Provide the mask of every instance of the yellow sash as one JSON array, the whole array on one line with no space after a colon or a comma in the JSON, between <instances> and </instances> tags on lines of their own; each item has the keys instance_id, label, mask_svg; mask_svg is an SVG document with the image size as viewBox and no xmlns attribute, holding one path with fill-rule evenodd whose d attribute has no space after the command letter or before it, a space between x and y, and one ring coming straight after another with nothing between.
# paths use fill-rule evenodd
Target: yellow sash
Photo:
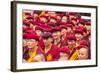
<instances>
[{"instance_id":1,"label":"yellow sash","mask_svg":"<svg viewBox=\"0 0 100 73\"><path fill-rule=\"evenodd\" d=\"M59 42L58 47L59 49L61 45L61 44Z\"/></svg>"},{"instance_id":2,"label":"yellow sash","mask_svg":"<svg viewBox=\"0 0 100 73\"><path fill-rule=\"evenodd\" d=\"M48 52L47 47L44 48L44 49L45 54L46 53ZM52 45L51 43L49 48L51 49Z\"/></svg>"},{"instance_id":3,"label":"yellow sash","mask_svg":"<svg viewBox=\"0 0 100 73\"><path fill-rule=\"evenodd\" d=\"M52 59L52 55L50 54L49 53L46 57L46 58L47 61L51 61ZM45 46L44 52L47 53L48 51ZM49 45L52 46L52 45L53 44ZM50 47L50 49L51 49L51 48Z\"/></svg>"},{"instance_id":4,"label":"yellow sash","mask_svg":"<svg viewBox=\"0 0 100 73\"><path fill-rule=\"evenodd\" d=\"M52 61L52 55L50 54L49 53L46 57L47 61Z\"/></svg>"},{"instance_id":5,"label":"yellow sash","mask_svg":"<svg viewBox=\"0 0 100 73\"><path fill-rule=\"evenodd\" d=\"M54 45L56 45L59 49L61 45L60 40L58 43L54 43Z\"/></svg>"},{"instance_id":6,"label":"yellow sash","mask_svg":"<svg viewBox=\"0 0 100 73\"><path fill-rule=\"evenodd\" d=\"M28 60L28 62L32 62L36 54L36 52L38 48L37 45L34 49L34 51Z\"/></svg>"},{"instance_id":7,"label":"yellow sash","mask_svg":"<svg viewBox=\"0 0 100 73\"><path fill-rule=\"evenodd\" d=\"M47 53L46 47L44 50L45 53Z\"/></svg>"},{"instance_id":8,"label":"yellow sash","mask_svg":"<svg viewBox=\"0 0 100 73\"><path fill-rule=\"evenodd\" d=\"M75 51L72 55L69 60L76 60L78 55L78 50L75 50Z\"/></svg>"}]
</instances>

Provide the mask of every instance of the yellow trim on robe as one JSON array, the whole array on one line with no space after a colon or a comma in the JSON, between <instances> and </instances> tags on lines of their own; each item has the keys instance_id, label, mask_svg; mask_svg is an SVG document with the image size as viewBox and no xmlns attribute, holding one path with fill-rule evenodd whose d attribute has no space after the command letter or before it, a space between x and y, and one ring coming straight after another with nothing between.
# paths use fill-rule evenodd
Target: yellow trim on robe
<instances>
[{"instance_id":1,"label":"yellow trim on robe","mask_svg":"<svg viewBox=\"0 0 100 73\"><path fill-rule=\"evenodd\" d=\"M57 41L56 42L55 40L54 45L56 45L59 49L61 45L60 40L59 42Z\"/></svg>"},{"instance_id":2,"label":"yellow trim on robe","mask_svg":"<svg viewBox=\"0 0 100 73\"><path fill-rule=\"evenodd\" d=\"M75 51L72 55L69 60L76 60L78 55L78 50L75 50Z\"/></svg>"},{"instance_id":3,"label":"yellow trim on robe","mask_svg":"<svg viewBox=\"0 0 100 73\"><path fill-rule=\"evenodd\" d=\"M57 48L60 48L61 44L60 42L57 46L59 47Z\"/></svg>"},{"instance_id":4,"label":"yellow trim on robe","mask_svg":"<svg viewBox=\"0 0 100 73\"><path fill-rule=\"evenodd\" d=\"M45 48L44 47L44 52L47 53L47 49Z\"/></svg>"},{"instance_id":5,"label":"yellow trim on robe","mask_svg":"<svg viewBox=\"0 0 100 73\"><path fill-rule=\"evenodd\" d=\"M34 51L31 56L28 60L28 62L32 62L34 57L35 57L37 49L38 49L37 45L34 49Z\"/></svg>"},{"instance_id":6,"label":"yellow trim on robe","mask_svg":"<svg viewBox=\"0 0 100 73\"><path fill-rule=\"evenodd\" d=\"M52 61L52 55L50 54L48 54L46 58L47 61Z\"/></svg>"},{"instance_id":7,"label":"yellow trim on robe","mask_svg":"<svg viewBox=\"0 0 100 73\"><path fill-rule=\"evenodd\" d=\"M46 53L48 52L47 47L44 48L44 49L45 54ZM49 49L51 49L52 45L51 43Z\"/></svg>"},{"instance_id":8,"label":"yellow trim on robe","mask_svg":"<svg viewBox=\"0 0 100 73\"><path fill-rule=\"evenodd\" d=\"M52 59L52 55L50 54L49 53L46 57L47 62L48 61L51 61ZM46 54L48 51L45 46L44 51ZM50 46L49 51L51 49L52 45L51 43Z\"/></svg>"}]
</instances>

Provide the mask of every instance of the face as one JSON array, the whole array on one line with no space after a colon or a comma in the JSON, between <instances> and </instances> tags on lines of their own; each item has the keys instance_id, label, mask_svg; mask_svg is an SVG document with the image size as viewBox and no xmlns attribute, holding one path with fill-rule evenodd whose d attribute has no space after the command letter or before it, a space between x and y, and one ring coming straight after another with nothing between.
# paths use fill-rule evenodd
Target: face
<instances>
[{"instance_id":1,"label":"face","mask_svg":"<svg viewBox=\"0 0 100 73\"><path fill-rule=\"evenodd\" d=\"M89 59L88 58L88 50L85 48L81 48L79 51L78 59L81 60Z\"/></svg>"},{"instance_id":2,"label":"face","mask_svg":"<svg viewBox=\"0 0 100 73\"><path fill-rule=\"evenodd\" d=\"M53 32L52 35L52 36L54 40L57 39L57 32Z\"/></svg>"},{"instance_id":3,"label":"face","mask_svg":"<svg viewBox=\"0 0 100 73\"><path fill-rule=\"evenodd\" d=\"M38 36L42 36L43 34L44 33L40 30L36 30L36 32Z\"/></svg>"},{"instance_id":4,"label":"face","mask_svg":"<svg viewBox=\"0 0 100 73\"><path fill-rule=\"evenodd\" d=\"M61 35L67 34L66 33L67 31L68 30L63 28L61 31Z\"/></svg>"},{"instance_id":5,"label":"face","mask_svg":"<svg viewBox=\"0 0 100 73\"><path fill-rule=\"evenodd\" d=\"M33 24L30 24L30 29L31 27L33 31L35 31L35 27L37 27Z\"/></svg>"},{"instance_id":6,"label":"face","mask_svg":"<svg viewBox=\"0 0 100 73\"><path fill-rule=\"evenodd\" d=\"M38 14L34 13L33 17L34 15L34 19L37 18L38 18Z\"/></svg>"},{"instance_id":7,"label":"face","mask_svg":"<svg viewBox=\"0 0 100 73\"><path fill-rule=\"evenodd\" d=\"M61 32L59 31L57 31L57 38L60 38L61 36Z\"/></svg>"},{"instance_id":8,"label":"face","mask_svg":"<svg viewBox=\"0 0 100 73\"><path fill-rule=\"evenodd\" d=\"M61 19L61 17L59 16L57 16L57 20L60 21Z\"/></svg>"},{"instance_id":9,"label":"face","mask_svg":"<svg viewBox=\"0 0 100 73\"><path fill-rule=\"evenodd\" d=\"M56 13L52 11L47 13L49 14L48 15L52 17L56 16Z\"/></svg>"},{"instance_id":10,"label":"face","mask_svg":"<svg viewBox=\"0 0 100 73\"><path fill-rule=\"evenodd\" d=\"M67 21L67 17L65 16L63 16L61 21L66 23Z\"/></svg>"},{"instance_id":11,"label":"face","mask_svg":"<svg viewBox=\"0 0 100 73\"><path fill-rule=\"evenodd\" d=\"M41 21L45 23L47 22L47 19L45 17L41 17L40 20Z\"/></svg>"},{"instance_id":12,"label":"face","mask_svg":"<svg viewBox=\"0 0 100 73\"><path fill-rule=\"evenodd\" d=\"M83 35L78 33L76 33L75 36L77 40L79 40L83 38Z\"/></svg>"},{"instance_id":13,"label":"face","mask_svg":"<svg viewBox=\"0 0 100 73\"><path fill-rule=\"evenodd\" d=\"M34 61L37 62L41 62L45 61L44 55L42 54L38 54L34 57Z\"/></svg>"},{"instance_id":14,"label":"face","mask_svg":"<svg viewBox=\"0 0 100 73\"><path fill-rule=\"evenodd\" d=\"M54 40L50 37L49 39L48 37L48 43L52 43L53 41Z\"/></svg>"},{"instance_id":15,"label":"face","mask_svg":"<svg viewBox=\"0 0 100 73\"><path fill-rule=\"evenodd\" d=\"M76 20L72 20L72 22L75 26L77 23L77 21Z\"/></svg>"},{"instance_id":16,"label":"face","mask_svg":"<svg viewBox=\"0 0 100 73\"><path fill-rule=\"evenodd\" d=\"M44 39L44 42L46 46L49 46L53 41L53 39L51 37L47 39Z\"/></svg>"},{"instance_id":17,"label":"face","mask_svg":"<svg viewBox=\"0 0 100 73\"><path fill-rule=\"evenodd\" d=\"M69 15L69 20L72 20L70 19L75 18L75 16L73 15Z\"/></svg>"},{"instance_id":18,"label":"face","mask_svg":"<svg viewBox=\"0 0 100 73\"><path fill-rule=\"evenodd\" d=\"M54 19L50 19L50 22L54 23L58 22Z\"/></svg>"},{"instance_id":19,"label":"face","mask_svg":"<svg viewBox=\"0 0 100 73\"><path fill-rule=\"evenodd\" d=\"M91 30L91 26L89 25L85 25L86 28L89 32Z\"/></svg>"},{"instance_id":20,"label":"face","mask_svg":"<svg viewBox=\"0 0 100 73\"><path fill-rule=\"evenodd\" d=\"M39 42L33 39L31 39L27 41L27 44L28 48L32 48L36 46L37 46L38 43Z\"/></svg>"},{"instance_id":21,"label":"face","mask_svg":"<svg viewBox=\"0 0 100 73\"><path fill-rule=\"evenodd\" d=\"M27 40L25 39L23 39L23 47L27 46Z\"/></svg>"},{"instance_id":22,"label":"face","mask_svg":"<svg viewBox=\"0 0 100 73\"><path fill-rule=\"evenodd\" d=\"M68 44L70 45L74 45L75 43L75 41L73 40L68 40Z\"/></svg>"},{"instance_id":23,"label":"face","mask_svg":"<svg viewBox=\"0 0 100 73\"><path fill-rule=\"evenodd\" d=\"M23 19L25 19L30 15L25 15L26 12L23 12ZM30 13L29 12L29 14L30 14Z\"/></svg>"},{"instance_id":24,"label":"face","mask_svg":"<svg viewBox=\"0 0 100 73\"><path fill-rule=\"evenodd\" d=\"M60 62L62 60L68 60L69 55L63 52L60 52L60 60L59 58Z\"/></svg>"},{"instance_id":25,"label":"face","mask_svg":"<svg viewBox=\"0 0 100 73\"><path fill-rule=\"evenodd\" d=\"M67 32L70 32L72 30L71 27L67 27Z\"/></svg>"},{"instance_id":26,"label":"face","mask_svg":"<svg viewBox=\"0 0 100 73\"><path fill-rule=\"evenodd\" d=\"M83 26L83 24L79 23L78 26Z\"/></svg>"}]
</instances>

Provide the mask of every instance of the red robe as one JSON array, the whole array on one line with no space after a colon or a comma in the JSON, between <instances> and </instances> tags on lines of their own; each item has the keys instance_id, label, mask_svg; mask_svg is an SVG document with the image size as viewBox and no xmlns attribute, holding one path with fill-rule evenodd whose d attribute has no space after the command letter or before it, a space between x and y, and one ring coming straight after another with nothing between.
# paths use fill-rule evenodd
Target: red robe
<instances>
[{"instance_id":1,"label":"red robe","mask_svg":"<svg viewBox=\"0 0 100 73\"><path fill-rule=\"evenodd\" d=\"M52 45L49 51L45 52L46 61L55 61L59 59L60 55L59 56L60 51L59 53L59 48L57 46L53 45Z\"/></svg>"},{"instance_id":2,"label":"red robe","mask_svg":"<svg viewBox=\"0 0 100 73\"><path fill-rule=\"evenodd\" d=\"M43 38L40 37L39 42L39 47L43 49L45 47L44 43Z\"/></svg>"}]
</instances>

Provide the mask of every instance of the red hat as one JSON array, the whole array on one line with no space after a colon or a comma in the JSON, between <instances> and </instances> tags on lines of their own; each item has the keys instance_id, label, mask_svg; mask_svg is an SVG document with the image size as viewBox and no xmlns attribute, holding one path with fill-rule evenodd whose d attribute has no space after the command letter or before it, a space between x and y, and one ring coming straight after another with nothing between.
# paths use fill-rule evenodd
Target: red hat
<instances>
[{"instance_id":1,"label":"red hat","mask_svg":"<svg viewBox=\"0 0 100 73\"><path fill-rule=\"evenodd\" d=\"M63 47L65 48L60 48L60 52L63 52L68 54L69 56L70 52L70 49L67 47Z\"/></svg>"},{"instance_id":2,"label":"red hat","mask_svg":"<svg viewBox=\"0 0 100 73\"><path fill-rule=\"evenodd\" d=\"M41 24L40 26L43 31L47 32L51 32L51 27L48 25L43 25Z\"/></svg>"},{"instance_id":3,"label":"red hat","mask_svg":"<svg viewBox=\"0 0 100 73\"><path fill-rule=\"evenodd\" d=\"M62 30L61 29L61 27L57 26L56 27L52 27L52 30L50 31L54 32Z\"/></svg>"},{"instance_id":4,"label":"red hat","mask_svg":"<svg viewBox=\"0 0 100 73\"><path fill-rule=\"evenodd\" d=\"M57 17L55 16L51 16L50 19L54 19L57 20Z\"/></svg>"},{"instance_id":5,"label":"red hat","mask_svg":"<svg viewBox=\"0 0 100 73\"><path fill-rule=\"evenodd\" d=\"M91 23L92 22L88 21L87 20L86 25L91 25Z\"/></svg>"},{"instance_id":6,"label":"red hat","mask_svg":"<svg viewBox=\"0 0 100 73\"><path fill-rule=\"evenodd\" d=\"M53 22L48 22L48 26L49 25L53 27L54 25L54 27L58 25L57 24Z\"/></svg>"},{"instance_id":7,"label":"red hat","mask_svg":"<svg viewBox=\"0 0 100 73\"><path fill-rule=\"evenodd\" d=\"M86 46L89 46L89 42L85 40L80 40L79 44L80 42L80 45Z\"/></svg>"},{"instance_id":8,"label":"red hat","mask_svg":"<svg viewBox=\"0 0 100 73\"><path fill-rule=\"evenodd\" d=\"M68 27L73 27L73 23L69 21L66 23L67 28Z\"/></svg>"},{"instance_id":9,"label":"red hat","mask_svg":"<svg viewBox=\"0 0 100 73\"><path fill-rule=\"evenodd\" d=\"M82 49L80 48L84 48L88 49L88 47L83 45L79 45L79 46L75 48L78 50Z\"/></svg>"},{"instance_id":10,"label":"red hat","mask_svg":"<svg viewBox=\"0 0 100 73\"><path fill-rule=\"evenodd\" d=\"M38 41L39 41L39 36L38 38L37 34L33 33L23 33L23 38L26 39L34 39Z\"/></svg>"},{"instance_id":11,"label":"red hat","mask_svg":"<svg viewBox=\"0 0 100 73\"><path fill-rule=\"evenodd\" d=\"M27 26L30 26L30 22L26 20L23 20L23 24Z\"/></svg>"},{"instance_id":12,"label":"red hat","mask_svg":"<svg viewBox=\"0 0 100 73\"><path fill-rule=\"evenodd\" d=\"M58 13L57 16L59 16L63 17L64 15L64 13Z\"/></svg>"},{"instance_id":13,"label":"red hat","mask_svg":"<svg viewBox=\"0 0 100 73\"><path fill-rule=\"evenodd\" d=\"M38 20L37 21L33 21L34 24L38 26L44 25Z\"/></svg>"},{"instance_id":14,"label":"red hat","mask_svg":"<svg viewBox=\"0 0 100 73\"><path fill-rule=\"evenodd\" d=\"M82 29L83 31L84 27L85 26L76 26L75 29Z\"/></svg>"},{"instance_id":15,"label":"red hat","mask_svg":"<svg viewBox=\"0 0 100 73\"><path fill-rule=\"evenodd\" d=\"M43 28L41 26L37 26L36 25L35 30L39 30L43 31Z\"/></svg>"},{"instance_id":16,"label":"red hat","mask_svg":"<svg viewBox=\"0 0 100 73\"><path fill-rule=\"evenodd\" d=\"M69 15L76 15L78 13L74 12L69 12Z\"/></svg>"},{"instance_id":17,"label":"red hat","mask_svg":"<svg viewBox=\"0 0 100 73\"><path fill-rule=\"evenodd\" d=\"M31 28L27 26L24 26L23 24L23 32L26 32L27 30L31 30Z\"/></svg>"},{"instance_id":18,"label":"red hat","mask_svg":"<svg viewBox=\"0 0 100 73\"><path fill-rule=\"evenodd\" d=\"M85 24L85 20L80 18L79 21L79 23L84 24Z\"/></svg>"},{"instance_id":19,"label":"red hat","mask_svg":"<svg viewBox=\"0 0 100 73\"><path fill-rule=\"evenodd\" d=\"M26 31L24 32L27 33L35 33L36 34L35 30L34 32L31 28Z\"/></svg>"},{"instance_id":20,"label":"red hat","mask_svg":"<svg viewBox=\"0 0 100 73\"><path fill-rule=\"evenodd\" d=\"M46 38L52 37L52 34L49 32L45 32L44 31L43 38L48 39Z\"/></svg>"},{"instance_id":21,"label":"red hat","mask_svg":"<svg viewBox=\"0 0 100 73\"><path fill-rule=\"evenodd\" d=\"M75 48L78 50L83 47L85 46L82 45L80 45Z\"/></svg>"},{"instance_id":22,"label":"red hat","mask_svg":"<svg viewBox=\"0 0 100 73\"><path fill-rule=\"evenodd\" d=\"M66 23L65 22L61 22L58 24L62 25L66 25Z\"/></svg>"},{"instance_id":23,"label":"red hat","mask_svg":"<svg viewBox=\"0 0 100 73\"><path fill-rule=\"evenodd\" d=\"M31 16L31 13L27 12L25 12L25 15L27 15Z\"/></svg>"},{"instance_id":24,"label":"red hat","mask_svg":"<svg viewBox=\"0 0 100 73\"><path fill-rule=\"evenodd\" d=\"M74 20L77 21L77 18L73 18L70 20Z\"/></svg>"},{"instance_id":25,"label":"red hat","mask_svg":"<svg viewBox=\"0 0 100 73\"><path fill-rule=\"evenodd\" d=\"M48 19L48 16L44 15L40 16L41 19L42 17Z\"/></svg>"},{"instance_id":26,"label":"red hat","mask_svg":"<svg viewBox=\"0 0 100 73\"><path fill-rule=\"evenodd\" d=\"M83 34L83 31L81 29L77 29L76 28L75 33L78 33Z\"/></svg>"},{"instance_id":27,"label":"red hat","mask_svg":"<svg viewBox=\"0 0 100 73\"><path fill-rule=\"evenodd\" d=\"M83 34L83 32L86 32L86 28L83 26L78 26L76 27L75 28L75 33L79 33Z\"/></svg>"},{"instance_id":28,"label":"red hat","mask_svg":"<svg viewBox=\"0 0 100 73\"><path fill-rule=\"evenodd\" d=\"M32 24L36 25L34 21L35 20L30 20L30 22L29 20L30 24Z\"/></svg>"},{"instance_id":29,"label":"red hat","mask_svg":"<svg viewBox=\"0 0 100 73\"><path fill-rule=\"evenodd\" d=\"M52 29L50 28L45 28L47 29L43 28L43 31L46 32L51 32Z\"/></svg>"},{"instance_id":30,"label":"red hat","mask_svg":"<svg viewBox=\"0 0 100 73\"><path fill-rule=\"evenodd\" d=\"M33 19L33 17L32 16L28 16L28 17L25 18L27 19Z\"/></svg>"},{"instance_id":31,"label":"red hat","mask_svg":"<svg viewBox=\"0 0 100 73\"><path fill-rule=\"evenodd\" d=\"M60 25L60 28L64 28L67 29L67 26L65 25Z\"/></svg>"},{"instance_id":32,"label":"red hat","mask_svg":"<svg viewBox=\"0 0 100 73\"><path fill-rule=\"evenodd\" d=\"M74 33L70 33L66 38L69 40L76 40L76 38Z\"/></svg>"}]
</instances>

